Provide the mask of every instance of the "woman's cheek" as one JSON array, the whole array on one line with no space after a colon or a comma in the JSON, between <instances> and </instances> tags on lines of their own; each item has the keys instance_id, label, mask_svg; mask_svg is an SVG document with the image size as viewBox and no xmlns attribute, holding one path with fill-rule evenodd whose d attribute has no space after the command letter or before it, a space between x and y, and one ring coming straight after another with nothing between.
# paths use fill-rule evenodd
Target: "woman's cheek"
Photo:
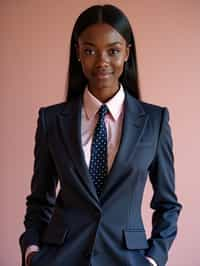
<instances>
[{"instance_id":1,"label":"woman's cheek","mask_svg":"<svg viewBox=\"0 0 200 266\"><path fill-rule=\"evenodd\" d=\"M118 75L121 75L123 71L124 67L124 60L118 60L120 61L116 62L115 67L115 69Z\"/></svg>"}]
</instances>

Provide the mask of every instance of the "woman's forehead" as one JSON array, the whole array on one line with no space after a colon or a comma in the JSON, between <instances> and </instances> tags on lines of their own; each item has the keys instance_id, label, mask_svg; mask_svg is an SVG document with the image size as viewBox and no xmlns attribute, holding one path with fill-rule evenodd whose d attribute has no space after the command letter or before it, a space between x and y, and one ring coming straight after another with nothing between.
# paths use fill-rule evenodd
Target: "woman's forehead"
<instances>
[{"instance_id":1,"label":"woman's forehead","mask_svg":"<svg viewBox=\"0 0 200 266\"><path fill-rule=\"evenodd\" d=\"M125 40L123 37L115 28L108 24L102 23L97 23L99 24L94 24L89 26L80 34L79 38L79 42L82 44L89 44L91 45L97 43L105 44L110 45L116 44L123 45L125 41Z\"/></svg>"}]
</instances>

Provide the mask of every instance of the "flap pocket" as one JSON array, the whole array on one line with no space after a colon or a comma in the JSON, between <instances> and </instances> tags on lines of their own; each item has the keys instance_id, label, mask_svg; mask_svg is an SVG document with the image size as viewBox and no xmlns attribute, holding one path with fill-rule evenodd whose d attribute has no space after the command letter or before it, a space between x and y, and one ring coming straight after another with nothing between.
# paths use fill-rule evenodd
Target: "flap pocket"
<instances>
[{"instance_id":1,"label":"flap pocket","mask_svg":"<svg viewBox=\"0 0 200 266\"><path fill-rule=\"evenodd\" d=\"M131 249L146 249L148 248L148 244L146 236L145 231L141 229L125 229L127 230L123 230L124 234L124 236L126 248Z\"/></svg>"},{"instance_id":2,"label":"flap pocket","mask_svg":"<svg viewBox=\"0 0 200 266\"><path fill-rule=\"evenodd\" d=\"M42 237L42 242L52 244L63 244L63 243L67 236L69 232L69 229L67 224L66 223L65 218L62 212L55 210L55 211L50 222L47 226Z\"/></svg>"}]
</instances>

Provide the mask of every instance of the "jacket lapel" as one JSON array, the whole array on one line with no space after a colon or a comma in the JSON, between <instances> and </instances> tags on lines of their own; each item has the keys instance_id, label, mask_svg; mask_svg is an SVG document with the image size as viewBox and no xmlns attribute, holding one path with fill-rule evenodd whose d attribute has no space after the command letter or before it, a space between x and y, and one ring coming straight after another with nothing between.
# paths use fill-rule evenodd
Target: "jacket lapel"
<instances>
[{"instance_id":1,"label":"jacket lapel","mask_svg":"<svg viewBox=\"0 0 200 266\"><path fill-rule=\"evenodd\" d=\"M85 187L86 195L99 209L101 204L109 194L114 186L120 182L123 176L125 176L125 172L128 167L130 158L132 160L139 142L142 136L148 119L148 115L144 111L140 103L126 91L124 118L122 128L122 133L119 148L106 181L105 186L100 199L98 197L93 183L90 177L87 165L86 164L81 142L81 119L82 97L78 97L65 105L65 106L58 116L60 129L62 138L67 151L70 155L78 173L77 182L81 182L81 185Z\"/></svg>"},{"instance_id":2,"label":"jacket lapel","mask_svg":"<svg viewBox=\"0 0 200 266\"><path fill-rule=\"evenodd\" d=\"M126 91L125 100L124 121L123 119L122 132L121 139L118 151L115 158L109 173L101 196L101 200L104 201L105 197L109 196L111 189L122 181L122 178L126 176L126 169L129 169L128 165L130 160L132 161L138 144L142 136L148 119L148 115L144 111L140 103L132 96Z\"/></svg>"},{"instance_id":3,"label":"jacket lapel","mask_svg":"<svg viewBox=\"0 0 200 266\"><path fill-rule=\"evenodd\" d=\"M64 144L67 151L70 155L77 171L79 175L76 182L81 182L81 185L85 187L86 191L86 195L94 202L97 207L99 207L99 199L92 181L89 175L87 164L86 164L81 142L81 115L82 101L82 97L80 96L65 105L64 109L62 111L58 116L61 135Z\"/></svg>"}]
</instances>

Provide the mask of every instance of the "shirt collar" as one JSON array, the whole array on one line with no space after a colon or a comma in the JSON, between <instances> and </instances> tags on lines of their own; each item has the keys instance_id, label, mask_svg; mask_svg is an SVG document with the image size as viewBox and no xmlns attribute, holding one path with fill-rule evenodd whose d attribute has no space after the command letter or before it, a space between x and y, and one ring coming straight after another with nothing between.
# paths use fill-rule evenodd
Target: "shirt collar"
<instances>
[{"instance_id":1,"label":"shirt collar","mask_svg":"<svg viewBox=\"0 0 200 266\"><path fill-rule=\"evenodd\" d=\"M101 106L103 103L96 98L88 89L88 87L86 87L84 91L83 100L83 105L87 119L92 119L98 111ZM117 120L123 109L124 100L125 98L125 94L123 86L120 83L120 88L118 92L108 101L106 103L107 106L111 115L114 120Z\"/></svg>"}]
</instances>

